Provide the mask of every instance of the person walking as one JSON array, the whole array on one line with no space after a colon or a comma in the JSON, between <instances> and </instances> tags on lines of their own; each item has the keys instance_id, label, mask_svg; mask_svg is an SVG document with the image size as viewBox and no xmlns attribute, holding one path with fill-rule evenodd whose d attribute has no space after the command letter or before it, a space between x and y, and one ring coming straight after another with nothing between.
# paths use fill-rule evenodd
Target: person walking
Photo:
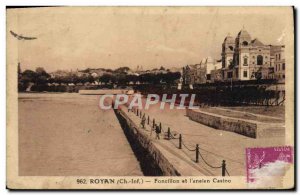
<instances>
[{"instance_id":1,"label":"person walking","mask_svg":"<svg viewBox=\"0 0 300 195\"><path fill-rule=\"evenodd\" d=\"M160 139L160 136L161 130L159 126L160 125L155 124L155 126L156 138L154 139Z\"/></svg>"},{"instance_id":2,"label":"person walking","mask_svg":"<svg viewBox=\"0 0 300 195\"><path fill-rule=\"evenodd\" d=\"M146 119L145 114L144 114L141 120L141 125L144 130L145 128Z\"/></svg>"}]
</instances>

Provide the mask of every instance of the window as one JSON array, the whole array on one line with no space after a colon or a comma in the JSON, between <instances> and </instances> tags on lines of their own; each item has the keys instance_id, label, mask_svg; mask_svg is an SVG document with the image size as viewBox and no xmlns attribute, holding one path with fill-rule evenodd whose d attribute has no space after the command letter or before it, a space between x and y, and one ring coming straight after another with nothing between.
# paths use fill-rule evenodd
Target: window
<instances>
[{"instance_id":1,"label":"window","mask_svg":"<svg viewBox=\"0 0 300 195\"><path fill-rule=\"evenodd\" d=\"M247 41L243 41L242 44L244 46L248 46L248 42Z\"/></svg>"},{"instance_id":2,"label":"window","mask_svg":"<svg viewBox=\"0 0 300 195\"><path fill-rule=\"evenodd\" d=\"M233 46L229 46L229 48L232 52L233 50Z\"/></svg>"},{"instance_id":3,"label":"window","mask_svg":"<svg viewBox=\"0 0 300 195\"><path fill-rule=\"evenodd\" d=\"M206 77L207 80L211 80L211 75L209 74L207 74Z\"/></svg>"},{"instance_id":4,"label":"window","mask_svg":"<svg viewBox=\"0 0 300 195\"><path fill-rule=\"evenodd\" d=\"M232 72L228 72L227 75L228 78L232 78Z\"/></svg>"},{"instance_id":5,"label":"window","mask_svg":"<svg viewBox=\"0 0 300 195\"><path fill-rule=\"evenodd\" d=\"M282 77L285 78L285 74L283 74Z\"/></svg>"},{"instance_id":6,"label":"window","mask_svg":"<svg viewBox=\"0 0 300 195\"><path fill-rule=\"evenodd\" d=\"M246 57L244 57L244 61L243 65L246 66L248 65L248 58Z\"/></svg>"},{"instance_id":7,"label":"window","mask_svg":"<svg viewBox=\"0 0 300 195\"><path fill-rule=\"evenodd\" d=\"M281 58L281 55L279 53L278 55L278 60L282 59Z\"/></svg>"},{"instance_id":8,"label":"window","mask_svg":"<svg viewBox=\"0 0 300 195\"><path fill-rule=\"evenodd\" d=\"M249 77L248 76L247 72L248 73L247 71L243 71L243 77L245 78Z\"/></svg>"},{"instance_id":9,"label":"window","mask_svg":"<svg viewBox=\"0 0 300 195\"><path fill-rule=\"evenodd\" d=\"M280 66L282 65L278 64L278 71L280 71Z\"/></svg>"},{"instance_id":10,"label":"window","mask_svg":"<svg viewBox=\"0 0 300 195\"><path fill-rule=\"evenodd\" d=\"M257 65L263 65L263 56L259 55L257 57Z\"/></svg>"},{"instance_id":11,"label":"window","mask_svg":"<svg viewBox=\"0 0 300 195\"><path fill-rule=\"evenodd\" d=\"M282 70L285 70L285 63L283 63L282 66Z\"/></svg>"}]
</instances>

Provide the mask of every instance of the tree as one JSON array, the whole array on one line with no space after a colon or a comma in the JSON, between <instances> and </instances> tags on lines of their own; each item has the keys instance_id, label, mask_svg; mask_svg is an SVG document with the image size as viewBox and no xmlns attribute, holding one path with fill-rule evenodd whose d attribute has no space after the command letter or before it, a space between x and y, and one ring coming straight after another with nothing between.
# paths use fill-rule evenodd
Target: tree
<instances>
[{"instance_id":1,"label":"tree","mask_svg":"<svg viewBox=\"0 0 300 195\"><path fill-rule=\"evenodd\" d=\"M89 68L86 69L81 71L84 73L89 73L91 69Z\"/></svg>"},{"instance_id":2,"label":"tree","mask_svg":"<svg viewBox=\"0 0 300 195\"><path fill-rule=\"evenodd\" d=\"M36 73L41 75L46 74L47 74L43 67L37 67L35 71Z\"/></svg>"},{"instance_id":3,"label":"tree","mask_svg":"<svg viewBox=\"0 0 300 195\"><path fill-rule=\"evenodd\" d=\"M128 67L121 67L119 68L118 68L113 72L118 73L126 73L131 69Z\"/></svg>"},{"instance_id":4,"label":"tree","mask_svg":"<svg viewBox=\"0 0 300 195\"><path fill-rule=\"evenodd\" d=\"M145 73L147 74L144 74L140 75L139 80L143 83L147 83L156 84L160 83L161 78L161 74Z\"/></svg>"},{"instance_id":5,"label":"tree","mask_svg":"<svg viewBox=\"0 0 300 195\"><path fill-rule=\"evenodd\" d=\"M165 70L165 69L162 65L159 70Z\"/></svg>"},{"instance_id":6,"label":"tree","mask_svg":"<svg viewBox=\"0 0 300 195\"><path fill-rule=\"evenodd\" d=\"M122 73L121 74L117 74L116 76L116 80L118 84L127 84L128 83L127 76L126 74Z\"/></svg>"},{"instance_id":7,"label":"tree","mask_svg":"<svg viewBox=\"0 0 300 195\"><path fill-rule=\"evenodd\" d=\"M37 67L35 73L36 71L36 84L41 85L46 84L48 79L51 76L44 70L45 69L41 67Z\"/></svg>"},{"instance_id":8,"label":"tree","mask_svg":"<svg viewBox=\"0 0 300 195\"><path fill-rule=\"evenodd\" d=\"M139 82L139 76L135 75L126 75L128 83L133 82L135 85L138 80Z\"/></svg>"},{"instance_id":9,"label":"tree","mask_svg":"<svg viewBox=\"0 0 300 195\"><path fill-rule=\"evenodd\" d=\"M36 72L35 72L31 70L25 70L24 72L19 74L18 79L18 90L20 91L24 91L29 86L35 84L37 80L37 76Z\"/></svg>"},{"instance_id":10,"label":"tree","mask_svg":"<svg viewBox=\"0 0 300 195\"><path fill-rule=\"evenodd\" d=\"M25 70L22 74L21 78L21 82L26 83L32 82L35 83L37 79L37 73L31 70Z\"/></svg>"},{"instance_id":11,"label":"tree","mask_svg":"<svg viewBox=\"0 0 300 195\"><path fill-rule=\"evenodd\" d=\"M107 85L111 80L112 76L109 74L102 74L104 75L100 76L99 81L106 84Z\"/></svg>"},{"instance_id":12,"label":"tree","mask_svg":"<svg viewBox=\"0 0 300 195\"><path fill-rule=\"evenodd\" d=\"M90 75L84 75L81 77L79 77L79 81L82 83L86 83L87 82L91 83L95 81L94 77L93 77Z\"/></svg>"},{"instance_id":13,"label":"tree","mask_svg":"<svg viewBox=\"0 0 300 195\"><path fill-rule=\"evenodd\" d=\"M162 75L162 80L167 83L170 84L174 84L175 81L179 79L180 79L181 75L181 73L179 72L169 72L167 73Z\"/></svg>"}]
</instances>

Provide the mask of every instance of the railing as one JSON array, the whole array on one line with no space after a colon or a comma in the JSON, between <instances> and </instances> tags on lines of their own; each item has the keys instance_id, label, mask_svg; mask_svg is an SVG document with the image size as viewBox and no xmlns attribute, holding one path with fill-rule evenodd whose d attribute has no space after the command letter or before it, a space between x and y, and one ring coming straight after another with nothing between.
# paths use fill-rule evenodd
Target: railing
<instances>
[{"instance_id":1,"label":"railing","mask_svg":"<svg viewBox=\"0 0 300 195\"><path fill-rule=\"evenodd\" d=\"M160 121L159 126L160 132L166 135L166 139L169 140L177 140L178 138L178 149L186 148L188 151L193 152L194 152L195 156L195 163L199 163L199 156L205 164L209 167L213 169L221 169L221 174L222 176L226 176L226 175L230 176L230 175L226 167L226 161L224 160L223 159L220 165L221 166L214 166L207 162L201 153L199 144L196 144L194 149L187 146L185 142L183 140L183 135L181 134L177 135L173 134L169 126L167 132L164 131L162 127L162 123ZM151 122L149 114L146 119L146 113L142 113L142 111L136 108L134 108L130 109L132 110L128 109L128 112L132 111L134 113L140 118L145 121L140 124L144 127L142 128L148 131L145 127L145 124L147 120L147 125L151 126L150 135L151 135L154 128L155 128L156 124L155 118L152 119L152 125Z\"/></svg>"}]
</instances>

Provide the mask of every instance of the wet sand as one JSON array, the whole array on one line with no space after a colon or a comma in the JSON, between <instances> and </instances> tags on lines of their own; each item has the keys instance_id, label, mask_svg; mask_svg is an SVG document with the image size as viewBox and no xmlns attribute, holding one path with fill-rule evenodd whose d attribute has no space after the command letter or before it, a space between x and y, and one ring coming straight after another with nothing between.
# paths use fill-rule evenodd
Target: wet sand
<instances>
[{"instance_id":1,"label":"wet sand","mask_svg":"<svg viewBox=\"0 0 300 195\"><path fill-rule=\"evenodd\" d=\"M140 165L135 156L113 111L114 110L103 111L98 108L98 97L64 93L62 94L19 94L19 175L24 176L136 176L143 175Z\"/></svg>"}]
</instances>

